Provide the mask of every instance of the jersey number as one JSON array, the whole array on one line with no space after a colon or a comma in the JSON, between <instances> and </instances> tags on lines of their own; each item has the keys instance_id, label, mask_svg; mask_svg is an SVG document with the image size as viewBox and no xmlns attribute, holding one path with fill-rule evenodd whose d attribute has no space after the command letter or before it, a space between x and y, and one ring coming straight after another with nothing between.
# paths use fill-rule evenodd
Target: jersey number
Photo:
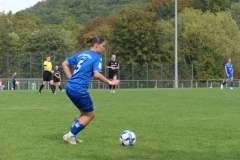
<instances>
[{"instance_id":1,"label":"jersey number","mask_svg":"<svg viewBox=\"0 0 240 160\"><path fill-rule=\"evenodd\" d=\"M80 69L82 64L84 61L85 60L80 60L77 65L76 69L75 69L73 74L77 73Z\"/></svg>"}]
</instances>

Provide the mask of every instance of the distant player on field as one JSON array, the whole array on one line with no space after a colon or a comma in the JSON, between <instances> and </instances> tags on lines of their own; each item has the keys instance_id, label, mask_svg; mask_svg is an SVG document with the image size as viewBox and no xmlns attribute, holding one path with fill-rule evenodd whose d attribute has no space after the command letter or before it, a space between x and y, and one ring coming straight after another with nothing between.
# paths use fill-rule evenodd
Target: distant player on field
<instances>
[{"instance_id":1,"label":"distant player on field","mask_svg":"<svg viewBox=\"0 0 240 160\"><path fill-rule=\"evenodd\" d=\"M116 80L117 78L118 73L119 65L118 61L116 59L116 55L113 54L110 61L109 62L107 66L107 67L109 70L109 80ZM109 84L110 93L115 93L115 85L111 86L113 85ZM113 91L112 89L113 87Z\"/></svg>"},{"instance_id":2,"label":"distant player on field","mask_svg":"<svg viewBox=\"0 0 240 160\"><path fill-rule=\"evenodd\" d=\"M56 89L56 84L58 84L58 86L61 92L62 90L63 92L61 85L61 77L58 65L55 66L54 75L54 79L53 77L54 83L54 92Z\"/></svg>"},{"instance_id":3,"label":"distant player on field","mask_svg":"<svg viewBox=\"0 0 240 160\"><path fill-rule=\"evenodd\" d=\"M223 89L223 86L225 86L226 82L227 84L230 78L230 89L233 89L233 69L234 67L232 63L231 64L231 59L228 59L228 63L225 64L226 79L221 85L221 89Z\"/></svg>"},{"instance_id":4,"label":"distant player on field","mask_svg":"<svg viewBox=\"0 0 240 160\"><path fill-rule=\"evenodd\" d=\"M66 58L66 60L62 63L63 69L66 75L69 79L67 83L66 92L68 96L72 102L78 109L81 113L75 119L72 124L69 132L63 136L63 139L71 144L76 144L76 142L82 142L81 140L77 139L76 135L88 125L95 116L94 107L93 103L88 91L89 83L93 76L102 81L108 84L117 85L121 82L118 80L109 81L108 79L101 74L102 70L102 57L100 53L104 51L106 42L103 37L99 36L95 36L87 39L87 43L91 44L90 50L83 51L76 54L70 57ZM69 66L73 66L71 65L75 65L73 75L70 71Z\"/></svg>"},{"instance_id":5,"label":"distant player on field","mask_svg":"<svg viewBox=\"0 0 240 160\"><path fill-rule=\"evenodd\" d=\"M16 86L17 79L16 78L17 73L15 71L12 77L12 83L13 85L12 90L15 90Z\"/></svg>"},{"instance_id":6,"label":"distant player on field","mask_svg":"<svg viewBox=\"0 0 240 160\"><path fill-rule=\"evenodd\" d=\"M39 94L41 94L41 91L49 80L51 87L51 89L53 94L56 94L54 90L53 82L53 78L52 63L50 62L51 58L51 57L48 53L46 56L46 61L44 63L44 69L43 78L43 82L39 89Z\"/></svg>"}]
</instances>

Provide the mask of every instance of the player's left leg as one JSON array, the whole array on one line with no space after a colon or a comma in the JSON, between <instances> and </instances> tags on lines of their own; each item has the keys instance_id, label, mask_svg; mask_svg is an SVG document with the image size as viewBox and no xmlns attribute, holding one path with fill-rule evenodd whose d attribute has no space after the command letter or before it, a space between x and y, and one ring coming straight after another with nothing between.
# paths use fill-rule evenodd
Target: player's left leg
<instances>
[{"instance_id":1,"label":"player's left leg","mask_svg":"<svg viewBox=\"0 0 240 160\"><path fill-rule=\"evenodd\" d=\"M221 85L221 89L223 89L223 88L226 84L227 82L228 84L229 79L229 75L226 75L226 79L225 80Z\"/></svg>"},{"instance_id":2,"label":"player's left leg","mask_svg":"<svg viewBox=\"0 0 240 160\"><path fill-rule=\"evenodd\" d=\"M222 83L224 87L227 82L228 84L229 78L226 78L224 82Z\"/></svg>"},{"instance_id":3,"label":"player's left leg","mask_svg":"<svg viewBox=\"0 0 240 160\"><path fill-rule=\"evenodd\" d=\"M43 89L46 84L47 81L43 81L43 82L39 89L39 94L41 94L41 90Z\"/></svg>"},{"instance_id":4,"label":"player's left leg","mask_svg":"<svg viewBox=\"0 0 240 160\"><path fill-rule=\"evenodd\" d=\"M50 78L51 74L45 71L44 70L43 77L43 82L39 89L39 92L37 93L41 94L41 92L45 85L46 85Z\"/></svg>"}]
</instances>

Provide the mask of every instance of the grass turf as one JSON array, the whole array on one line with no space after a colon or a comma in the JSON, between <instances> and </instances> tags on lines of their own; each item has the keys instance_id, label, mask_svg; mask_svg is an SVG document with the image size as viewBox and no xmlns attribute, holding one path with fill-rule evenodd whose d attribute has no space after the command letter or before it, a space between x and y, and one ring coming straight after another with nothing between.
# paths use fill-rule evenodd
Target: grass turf
<instances>
[{"instance_id":1,"label":"grass turf","mask_svg":"<svg viewBox=\"0 0 240 160\"><path fill-rule=\"evenodd\" d=\"M239 102L239 88L219 90L219 88L211 89L119 89L116 94L110 94L108 90L89 90L95 106L96 118L77 136L85 142L75 145L71 145L62 140L62 136L68 132L74 118L78 115L78 111L70 101L64 92L57 92L57 95L53 95L50 90L43 90L42 94L38 96L37 91L14 90L16 91L1 91L0 118L1 130L0 135L1 139L0 148L1 152L0 159L7 160L49 159L64 160L96 160L109 160L114 159L119 160L123 160L127 159L132 160L160 159L167 160L213 160L239 159L240 155L240 126L239 119L240 115ZM121 132L128 129L131 130L137 135L137 140L134 146L121 146L119 140L119 136Z\"/></svg>"}]
</instances>

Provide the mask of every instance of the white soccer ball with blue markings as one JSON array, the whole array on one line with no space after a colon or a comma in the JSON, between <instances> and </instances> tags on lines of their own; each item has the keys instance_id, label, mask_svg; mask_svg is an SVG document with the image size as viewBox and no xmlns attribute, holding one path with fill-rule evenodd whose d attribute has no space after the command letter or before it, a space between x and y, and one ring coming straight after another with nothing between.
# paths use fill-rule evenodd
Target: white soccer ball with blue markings
<instances>
[{"instance_id":1,"label":"white soccer ball with blue markings","mask_svg":"<svg viewBox=\"0 0 240 160\"><path fill-rule=\"evenodd\" d=\"M136 141L136 135L130 130L127 130L123 131L120 135L119 139L121 144L124 146L132 146Z\"/></svg>"}]
</instances>

